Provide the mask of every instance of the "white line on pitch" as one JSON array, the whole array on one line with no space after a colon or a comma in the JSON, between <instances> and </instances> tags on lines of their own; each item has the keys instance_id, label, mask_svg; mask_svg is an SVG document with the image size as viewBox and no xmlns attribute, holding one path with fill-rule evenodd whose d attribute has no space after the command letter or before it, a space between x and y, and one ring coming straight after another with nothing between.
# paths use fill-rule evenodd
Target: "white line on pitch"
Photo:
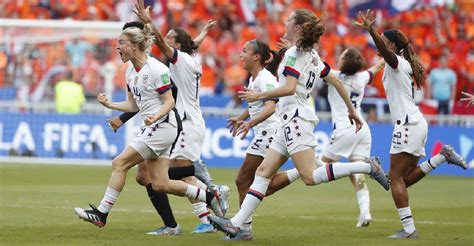
<instances>
[{"instance_id":1,"label":"white line on pitch","mask_svg":"<svg viewBox=\"0 0 474 246\"><path fill-rule=\"evenodd\" d=\"M278 215L273 217L287 218L290 217L305 219L312 219L310 220L316 219L333 220L354 221L357 219L353 218L346 217L326 216L313 216L309 215L301 216L290 216ZM59 206L30 205L8 205L4 207L15 208L30 208L51 209L73 209L73 207ZM473 224L460 222L442 221L423 221L417 220L416 223L419 224L433 224L456 225L471 225ZM146 209L140 209L136 210L125 208L114 208L113 211L129 212L156 213L156 210ZM381 222L388 222L390 223L399 222L399 220L383 219L372 219L372 221ZM180 214L195 214L191 211L173 210L173 213ZM226 215L234 215L229 213ZM253 215L257 217L259 215Z\"/></svg>"}]
</instances>

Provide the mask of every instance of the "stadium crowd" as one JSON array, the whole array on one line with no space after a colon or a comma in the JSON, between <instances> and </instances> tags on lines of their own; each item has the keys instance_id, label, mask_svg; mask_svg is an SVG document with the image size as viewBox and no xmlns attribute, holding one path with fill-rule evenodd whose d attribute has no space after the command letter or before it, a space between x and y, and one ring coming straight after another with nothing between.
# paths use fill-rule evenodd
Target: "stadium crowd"
<instances>
[{"instance_id":1,"label":"stadium crowd","mask_svg":"<svg viewBox=\"0 0 474 246\"><path fill-rule=\"evenodd\" d=\"M335 67L338 55L347 47L354 47L362 51L368 66L373 65L379 59L367 33L353 27L353 7L350 0L326 1L287 1L281 0L259 1L209 0L204 1L166 0L146 1L146 5L153 5L152 13L156 23L167 23L160 25L164 34L170 25L186 28L195 37L208 19L218 20L218 27L211 30L208 36L201 45L198 55L202 61L203 71L201 85L203 94L234 93L244 87L248 76L242 67L239 56L245 42L255 38L268 42L272 49L276 49L276 44L284 33L284 20L292 10L299 8L312 9L319 17L324 9L326 33L322 38L320 44L320 55L330 66ZM428 84L419 100L426 99L436 100L440 106L439 112L463 113L456 110L461 91L474 93L474 2L459 0L448 4L434 5L426 1L416 1L416 5L407 11L389 14L384 10L379 10L378 15L384 15L384 21L378 25L382 31L395 26L407 34L421 58L428 75ZM15 87L17 100L25 101L38 86L41 80L56 67L66 67L65 71L72 71L72 80L83 84L86 95L94 96L103 91L105 79L113 79L115 89L120 90L126 86L123 76L125 67L117 56L115 39L84 38L68 40L61 42L32 44L16 43L8 45L0 42L0 90L4 88ZM125 22L133 19L133 2L128 0L82 0L76 1L66 0L38 1L8 1L0 3L0 7L5 10L0 13L0 18L29 19L60 19L71 18L77 20L113 21ZM366 93L367 97L385 98L381 77L383 73L379 73ZM54 98L53 88L56 82L62 79L65 73L48 77L47 86L51 90L45 90L44 98ZM323 85L317 93L319 99L327 97L327 89ZM155 47L151 52L159 58L164 58ZM446 109L446 102L454 102L453 109ZM436 107L431 113L438 113Z\"/></svg>"}]
</instances>

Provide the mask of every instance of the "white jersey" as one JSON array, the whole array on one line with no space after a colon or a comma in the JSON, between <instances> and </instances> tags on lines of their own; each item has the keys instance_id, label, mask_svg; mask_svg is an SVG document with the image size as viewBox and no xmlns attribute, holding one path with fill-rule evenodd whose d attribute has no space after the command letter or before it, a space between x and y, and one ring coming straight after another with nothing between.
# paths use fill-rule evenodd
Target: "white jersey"
<instances>
[{"instance_id":1,"label":"white jersey","mask_svg":"<svg viewBox=\"0 0 474 246\"><path fill-rule=\"evenodd\" d=\"M169 66L171 73L171 78L178 89L178 95L176 101L176 107L182 120L190 120L195 125L205 125L204 120L201 112L199 100L199 89L202 72L202 68L196 57L194 57L184 52L179 51L178 49L174 49L174 54Z\"/></svg>"},{"instance_id":2,"label":"white jersey","mask_svg":"<svg viewBox=\"0 0 474 246\"><path fill-rule=\"evenodd\" d=\"M392 68L387 62L385 65L385 69L383 77L383 83L390 109L392 121L392 123L398 125L406 123L417 123L423 116L415 102L414 97L414 91L415 89L412 77L412 70L409 62L402 57L397 55L398 63L397 68Z\"/></svg>"},{"instance_id":3,"label":"white jersey","mask_svg":"<svg viewBox=\"0 0 474 246\"><path fill-rule=\"evenodd\" d=\"M137 72L131 62L126 71L127 88L129 92L131 92L136 103L143 121L150 115L156 115L162 107L163 102L158 93L161 94L171 89L170 74L168 67L156 59L148 56L146 62L140 70ZM169 114L159 119L156 123L168 122L176 127L176 121L175 114L171 111Z\"/></svg>"},{"instance_id":4,"label":"white jersey","mask_svg":"<svg viewBox=\"0 0 474 246\"><path fill-rule=\"evenodd\" d=\"M283 121L284 124L291 119L297 116L309 121L318 121L314 108L307 100L316 83L316 79L326 77L330 70L330 67L326 64L322 62L318 54L315 50L309 51L299 51L295 45L286 51L278 70L278 74L280 86L284 86L286 83L286 76L292 76L298 79L295 94L290 96L280 97L278 105L278 113Z\"/></svg>"},{"instance_id":5,"label":"white jersey","mask_svg":"<svg viewBox=\"0 0 474 246\"><path fill-rule=\"evenodd\" d=\"M265 68L264 67L257 75L255 79L249 78L249 84L248 88L253 90L257 92L263 92L274 89L274 88L279 87L275 76ZM262 129L274 128L280 126L280 120L278 116L274 113L269 117L265 120L254 127L255 132L260 132L261 128ZM248 105L250 118L252 119L256 117L264 108L265 101L270 100L274 100L279 101L276 99L267 99L265 100L261 100L249 103Z\"/></svg>"},{"instance_id":6,"label":"white jersey","mask_svg":"<svg viewBox=\"0 0 474 246\"><path fill-rule=\"evenodd\" d=\"M361 112L361 104L364 94L365 86L371 83L373 76L372 72L368 71L364 71L356 73L352 75L346 75L338 71L332 70L333 73L341 80L348 95L349 95L355 109L360 119L363 120ZM332 84L328 84L328 100L331 107L331 111L333 126L334 129L343 129L352 126L349 120L348 115L348 110L346 105L344 101L335 88Z\"/></svg>"}]
</instances>

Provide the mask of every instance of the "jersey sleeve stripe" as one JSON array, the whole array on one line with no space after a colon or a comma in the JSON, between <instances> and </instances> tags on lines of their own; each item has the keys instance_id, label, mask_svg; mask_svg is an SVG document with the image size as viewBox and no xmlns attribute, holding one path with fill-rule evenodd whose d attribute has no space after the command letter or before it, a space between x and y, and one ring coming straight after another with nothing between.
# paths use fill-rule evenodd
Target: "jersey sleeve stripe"
<instances>
[{"instance_id":1,"label":"jersey sleeve stripe","mask_svg":"<svg viewBox=\"0 0 474 246\"><path fill-rule=\"evenodd\" d=\"M329 65L325 62L323 62L325 67L324 68L321 72L320 74L320 78L325 78L329 73L331 69Z\"/></svg>"},{"instance_id":2,"label":"jersey sleeve stripe","mask_svg":"<svg viewBox=\"0 0 474 246\"><path fill-rule=\"evenodd\" d=\"M178 59L178 52L176 48L174 49L173 58L172 57L171 62L172 64L176 64L176 63Z\"/></svg>"},{"instance_id":3,"label":"jersey sleeve stripe","mask_svg":"<svg viewBox=\"0 0 474 246\"><path fill-rule=\"evenodd\" d=\"M261 100L264 102L269 101L275 101L276 103L280 100L277 98L267 98L269 99L265 99Z\"/></svg>"},{"instance_id":4,"label":"jersey sleeve stripe","mask_svg":"<svg viewBox=\"0 0 474 246\"><path fill-rule=\"evenodd\" d=\"M162 94L166 92L172 88L172 85L170 84L166 84L168 85L165 85L155 90L159 93Z\"/></svg>"},{"instance_id":5,"label":"jersey sleeve stripe","mask_svg":"<svg viewBox=\"0 0 474 246\"><path fill-rule=\"evenodd\" d=\"M281 73L285 76L287 76L287 75L295 77L297 79L299 78L300 74L298 71L291 67L287 66L285 66L284 69L283 73Z\"/></svg>"}]
</instances>

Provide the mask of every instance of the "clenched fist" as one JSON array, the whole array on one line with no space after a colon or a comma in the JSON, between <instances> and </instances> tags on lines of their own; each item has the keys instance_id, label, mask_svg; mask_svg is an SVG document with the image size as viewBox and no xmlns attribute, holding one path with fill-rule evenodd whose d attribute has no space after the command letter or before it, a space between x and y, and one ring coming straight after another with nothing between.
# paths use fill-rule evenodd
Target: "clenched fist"
<instances>
[{"instance_id":1,"label":"clenched fist","mask_svg":"<svg viewBox=\"0 0 474 246\"><path fill-rule=\"evenodd\" d=\"M149 126L156 122L158 119L157 117L150 115L144 120L145 125L148 126Z\"/></svg>"},{"instance_id":2,"label":"clenched fist","mask_svg":"<svg viewBox=\"0 0 474 246\"><path fill-rule=\"evenodd\" d=\"M108 107L108 106L110 102L106 95L102 93L99 93L98 97L97 95L97 101L103 105L103 106Z\"/></svg>"}]
</instances>

